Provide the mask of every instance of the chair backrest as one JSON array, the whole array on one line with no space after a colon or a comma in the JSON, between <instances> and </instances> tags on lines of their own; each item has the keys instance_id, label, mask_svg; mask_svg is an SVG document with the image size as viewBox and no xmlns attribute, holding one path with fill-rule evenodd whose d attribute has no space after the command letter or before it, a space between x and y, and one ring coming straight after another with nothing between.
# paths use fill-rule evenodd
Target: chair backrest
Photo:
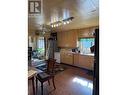
<instances>
[{"instance_id":1,"label":"chair backrest","mask_svg":"<svg viewBox=\"0 0 127 95\"><path fill-rule=\"evenodd\" d=\"M47 73L54 73L54 67L56 60L51 58L50 57L47 61L48 65L47 63Z\"/></svg>"}]
</instances>

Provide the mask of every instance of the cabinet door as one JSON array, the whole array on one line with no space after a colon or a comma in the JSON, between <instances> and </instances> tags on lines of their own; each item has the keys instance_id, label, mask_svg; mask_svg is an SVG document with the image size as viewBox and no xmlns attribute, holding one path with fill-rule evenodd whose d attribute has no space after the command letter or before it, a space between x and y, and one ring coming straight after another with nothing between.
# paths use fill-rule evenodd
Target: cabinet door
<instances>
[{"instance_id":1,"label":"cabinet door","mask_svg":"<svg viewBox=\"0 0 127 95\"><path fill-rule=\"evenodd\" d=\"M69 39L68 32L63 32L62 35L62 46L65 47L69 47L69 42L68 37Z\"/></svg>"},{"instance_id":2,"label":"cabinet door","mask_svg":"<svg viewBox=\"0 0 127 95\"><path fill-rule=\"evenodd\" d=\"M74 54L74 65L77 66L78 66L79 62L79 54Z\"/></svg>"},{"instance_id":3,"label":"cabinet door","mask_svg":"<svg viewBox=\"0 0 127 95\"><path fill-rule=\"evenodd\" d=\"M60 51L60 59L61 63L65 63L65 55L63 51Z\"/></svg>"},{"instance_id":4,"label":"cabinet door","mask_svg":"<svg viewBox=\"0 0 127 95\"><path fill-rule=\"evenodd\" d=\"M88 28L79 30L78 35L79 38L88 37L94 37L93 33L95 29L94 27L92 28Z\"/></svg>"},{"instance_id":5,"label":"cabinet door","mask_svg":"<svg viewBox=\"0 0 127 95\"><path fill-rule=\"evenodd\" d=\"M88 56L87 60L88 58L88 63L90 64L87 64L88 69L93 70L94 68L94 57L92 56Z\"/></svg>"},{"instance_id":6,"label":"cabinet door","mask_svg":"<svg viewBox=\"0 0 127 95\"><path fill-rule=\"evenodd\" d=\"M68 34L68 41L69 47L73 48L77 47L77 39L78 41L77 36L77 31L75 30L71 30L73 31L68 31L67 36Z\"/></svg>"},{"instance_id":7,"label":"cabinet door","mask_svg":"<svg viewBox=\"0 0 127 95\"><path fill-rule=\"evenodd\" d=\"M73 54L71 53L66 53L66 64L74 65L73 64Z\"/></svg>"},{"instance_id":8,"label":"cabinet door","mask_svg":"<svg viewBox=\"0 0 127 95\"><path fill-rule=\"evenodd\" d=\"M95 57L91 56L80 55L79 58L79 66L90 70L93 70L94 58Z\"/></svg>"},{"instance_id":9,"label":"cabinet door","mask_svg":"<svg viewBox=\"0 0 127 95\"><path fill-rule=\"evenodd\" d=\"M61 47L62 45L62 38L61 40L62 34L58 32L57 35L57 43L58 47Z\"/></svg>"},{"instance_id":10,"label":"cabinet door","mask_svg":"<svg viewBox=\"0 0 127 95\"><path fill-rule=\"evenodd\" d=\"M69 46L68 43L68 36L66 32L58 32L57 34L57 38L58 46L61 47L68 47Z\"/></svg>"},{"instance_id":11,"label":"cabinet door","mask_svg":"<svg viewBox=\"0 0 127 95\"><path fill-rule=\"evenodd\" d=\"M61 47L74 48L77 46L77 31L67 31L65 32L58 32L57 37L58 41L56 42L58 42L58 46Z\"/></svg>"},{"instance_id":12,"label":"cabinet door","mask_svg":"<svg viewBox=\"0 0 127 95\"><path fill-rule=\"evenodd\" d=\"M79 38L85 37L89 37L89 35L90 29L88 27L87 29L83 29L79 30L78 37L79 35Z\"/></svg>"},{"instance_id":13,"label":"cabinet door","mask_svg":"<svg viewBox=\"0 0 127 95\"><path fill-rule=\"evenodd\" d=\"M60 55L61 63L64 63L72 65L73 63L73 54L65 50L61 51L60 50Z\"/></svg>"}]
</instances>

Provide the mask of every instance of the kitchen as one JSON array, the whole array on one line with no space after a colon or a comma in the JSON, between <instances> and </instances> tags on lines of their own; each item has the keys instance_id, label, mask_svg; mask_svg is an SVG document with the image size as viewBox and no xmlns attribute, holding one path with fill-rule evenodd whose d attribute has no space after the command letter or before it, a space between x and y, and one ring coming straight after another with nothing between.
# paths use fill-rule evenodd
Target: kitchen
<instances>
[{"instance_id":1,"label":"kitchen","mask_svg":"<svg viewBox=\"0 0 127 95\"><path fill-rule=\"evenodd\" d=\"M94 41L94 36L93 34L95 30L96 29L99 27L91 27L89 28L83 29L79 29L67 31L60 33L62 32L58 32L57 39L58 44L57 42L58 47L62 48L60 50L60 61L61 63L65 63L70 65L79 67L84 68L89 70L93 70L94 57L94 53L91 53L90 48L89 46L89 51L87 50L89 52L83 52L82 48L81 50L81 45L79 45L80 41L78 41L82 38L83 40L84 38L87 39L93 39Z\"/></svg>"},{"instance_id":2,"label":"kitchen","mask_svg":"<svg viewBox=\"0 0 127 95\"><path fill-rule=\"evenodd\" d=\"M50 0L43 0L42 5L43 5L42 10L42 14L40 15L34 15L29 14L28 19L28 45L30 49L28 59L29 57L29 65L27 66L34 68L32 70L36 71L37 68L37 73L33 76L32 83L29 81L28 85L29 91L29 95L33 95L33 93L39 95L43 94L46 95L51 92L54 95L92 95L94 89L93 84L94 80L93 80L95 68L95 64L96 34L96 30L99 30L99 11L98 0L93 0L91 1L87 0L81 1L83 0L75 0L73 1L69 0L62 1L64 0L54 0L54 2L50 3L49 4ZM48 87L51 85L47 85L47 82L43 84L44 81L42 81L44 76L42 74L43 71L48 70L48 65L51 60L50 59L54 62L53 60L55 60L54 66L55 76L52 81L53 83L54 91L48 91L52 89ZM36 85L35 85L37 88L32 90L32 84L34 85L35 80L36 78ZM80 90L76 91L77 89L73 87L77 87L77 85ZM69 6L71 3L72 7ZM30 80L31 77L28 79ZM39 69L39 74L38 72Z\"/></svg>"}]
</instances>

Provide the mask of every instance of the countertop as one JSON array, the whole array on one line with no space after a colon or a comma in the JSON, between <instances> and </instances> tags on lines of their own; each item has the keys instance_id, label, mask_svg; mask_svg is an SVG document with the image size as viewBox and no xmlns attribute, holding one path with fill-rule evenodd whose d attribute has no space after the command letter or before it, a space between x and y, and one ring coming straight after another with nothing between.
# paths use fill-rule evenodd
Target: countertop
<instances>
[{"instance_id":1,"label":"countertop","mask_svg":"<svg viewBox=\"0 0 127 95\"><path fill-rule=\"evenodd\" d=\"M86 56L94 56L94 53L90 53L86 54L81 53L71 52L74 54L78 54Z\"/></svg>"}]
</instances>

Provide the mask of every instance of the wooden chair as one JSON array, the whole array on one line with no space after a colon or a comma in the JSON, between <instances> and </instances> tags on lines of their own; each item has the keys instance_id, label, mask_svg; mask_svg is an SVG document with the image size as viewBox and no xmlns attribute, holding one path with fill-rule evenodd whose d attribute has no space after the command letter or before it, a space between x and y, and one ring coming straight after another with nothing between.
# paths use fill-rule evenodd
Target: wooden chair
<instances>
[{"instance_id":1,"label":"wooden chair","mask_svg":"<svg viewBox=\"0 0 127 95\"><path fill-rule=\"evenodd\" d=\"M56 89L54 81L54 74L55 76L54 71L54 67L56 60L55 59L51 59L51 58L47 60L47 68L46 72L44 72L37 74L37 79L36 84L37 82L36 86L39 86L37 84L39 83L37 81L39 80L41 82L41 86L42 94L43 95L43 83L47 81L48 81L48 82L50 86L50 81L48 80L52 79L52 84L53 82L54 89Z\"/></svg>"}]
</instances>

